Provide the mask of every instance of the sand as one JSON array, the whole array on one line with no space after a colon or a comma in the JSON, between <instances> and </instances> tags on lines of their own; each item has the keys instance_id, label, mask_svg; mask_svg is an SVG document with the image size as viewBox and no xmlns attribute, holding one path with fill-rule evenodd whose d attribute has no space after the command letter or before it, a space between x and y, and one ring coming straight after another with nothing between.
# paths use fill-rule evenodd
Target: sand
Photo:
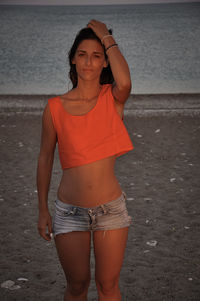
<instances>
[{"instance_id":1,"label":"sand","mask_svg":"<svg viewBox=\"0 0 200 301\"><path fill-rule=\"evenodd\" d=\"M126 115L124 121L134 145L135 149L117 159L115 168L117 177L127 196L127 206L130 214L133 218L133 222L130 228L126 252L120 280L120 284L123 301L200 301L200 244L199 240L200 216L200 183L200 112L194 108L185 107L183 112L178 107L167 110L167 106L160 110L154 106L148 113L140 105L139 110ZM65 279L57 257L54 242L46 242L37 234L37 193L35 179L37 159L40 141L41 109L24 109L19 113L15 113L18 109L9 108L4 106L0 115L0 162L0 172L1 182L0 187L1 223L1 246L0 283L10 280L14 281L20 288L12 290L4 288L0 288L0 300L53 301L62 301L65 285ZM52 213L57 188L61 174L59 159L56 157L49 196L50 209ZM89 291L89 301L97 300L95 285L93 279ZM91 261L92 277L94 280L94 260L93 255ZM29 281L17 280L23 277Z\"/></svg>"}]
</instances>

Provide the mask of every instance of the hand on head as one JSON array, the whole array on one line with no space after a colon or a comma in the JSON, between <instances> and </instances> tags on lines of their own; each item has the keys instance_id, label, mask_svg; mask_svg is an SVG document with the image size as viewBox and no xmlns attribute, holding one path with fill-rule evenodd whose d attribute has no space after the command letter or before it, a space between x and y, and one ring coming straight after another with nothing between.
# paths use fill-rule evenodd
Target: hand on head
<instances>
[{"instance_id":1,"label":"hand on head","mask_svg":"<svg viewBox=\"0 0 200 301\"><path fill-rule=\"evenodd\" d=\"M91 28L101 41L102 41L103 37L108 36L106 35L110 35L110 32L109 32L107 27L106 24L103 23L99 21L92 19L92 21L91 19L87 25L87 27Z\"/></svg>"}]
</instances>

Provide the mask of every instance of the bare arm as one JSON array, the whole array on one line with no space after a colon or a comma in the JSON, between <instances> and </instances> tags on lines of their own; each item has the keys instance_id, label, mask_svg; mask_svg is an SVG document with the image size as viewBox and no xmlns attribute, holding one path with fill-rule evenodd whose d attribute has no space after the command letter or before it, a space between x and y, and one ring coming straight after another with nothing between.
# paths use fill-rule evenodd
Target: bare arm
<instances>
[{"instance_id":1,"label":"bare arm","mask_svg":"<svg viewBox=\"0 0 200 301\"><path fill-rule=\"evenodd\" d=\"M38 205L39 209L38 230L40 234L43 238L47 240L51 240L50 232L52 234L52 226L51 217L49 213L48 206L48 194L53 164L55 147L57 138L56 137L56 133L52 121L48 104L44 111L42 121L42 130L40 152L38 158L37 175L37 179L38 201L39 201ZM48 228L48 233L46 233L46 228Z\"/></svg>"},{"instance_id":2,"label":"bare arm","mask_svg":"<svg viewBox=\"0 0 200 301\"><path fill-rule=\"evenodd\" d=\"M112 90L114 98L123 104L127 99L130 93L131 89L131 80L129 68L127 63L124 57L117 46L113 46L115 47L111 47L106 51L109 61L113 75L115 83ZM110 46L116 43L113 37L114 36L107 36L110 35L110 34L105 24L101 22L95 20L91 20L88 24L88 27L90 27L102 41L106 49Z\"/></svg>"}]
</instances>

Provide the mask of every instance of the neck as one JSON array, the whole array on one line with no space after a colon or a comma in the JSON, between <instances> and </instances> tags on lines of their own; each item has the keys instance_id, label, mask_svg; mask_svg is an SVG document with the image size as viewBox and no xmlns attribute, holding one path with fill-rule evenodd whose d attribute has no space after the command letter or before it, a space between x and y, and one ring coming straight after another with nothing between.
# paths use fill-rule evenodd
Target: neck
<instances>
[{"instance_id":1,"label":"neck","mask_svg":"<svg viewBox=\"0 0 200 301\"><path fill-rule=\"evenodd\" d=\"M99 82L89 82L83 81L85 82L79 81L77 86L76 90L80 99L87 100L91 99L99 95L99 94L101 90L101 84L100 86Z\"/></svg>"}]
</instances>

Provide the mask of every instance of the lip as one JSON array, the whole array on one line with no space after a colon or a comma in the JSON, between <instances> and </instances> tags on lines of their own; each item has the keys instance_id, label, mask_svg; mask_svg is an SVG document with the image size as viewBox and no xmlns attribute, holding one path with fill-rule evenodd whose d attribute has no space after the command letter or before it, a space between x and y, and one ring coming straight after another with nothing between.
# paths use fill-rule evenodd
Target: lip
<instances>
[{"instance_id":1,"label":"lip","mask_svg":"<svg viewBox=\"0 0 200 301\"><path fill-rule=\"evenodd\" d=\"M92 69L84 68L83 71L86 72L92 72L93 70Z\"/></svg>"}]
</instances>

